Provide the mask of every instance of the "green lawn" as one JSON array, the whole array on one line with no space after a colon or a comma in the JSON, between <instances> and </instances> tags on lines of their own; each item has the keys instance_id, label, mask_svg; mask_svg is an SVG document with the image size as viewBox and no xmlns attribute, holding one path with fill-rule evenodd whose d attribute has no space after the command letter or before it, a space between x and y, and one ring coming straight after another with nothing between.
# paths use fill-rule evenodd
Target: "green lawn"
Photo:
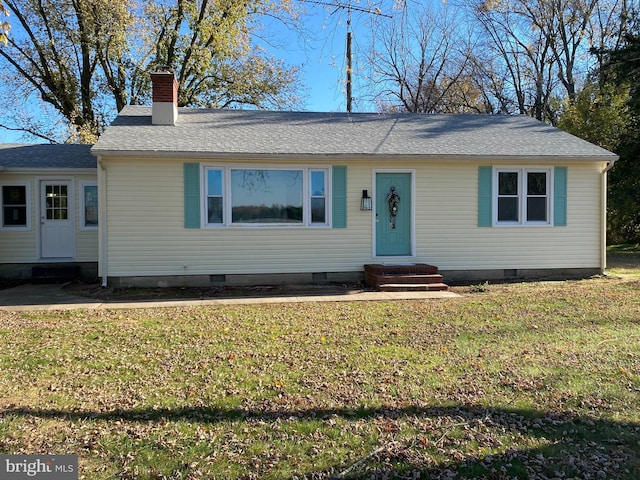
<instances>
[{"instance_id":1,"label":"green lawn","mask_svg":"<svg viewBox=\"0 0 640 480\"><path fill-rule=\"evenodd\" d=\"M463 297L455 300L182 308L142 310L0 313L0 453L78 453L82 479L418 478L581 478L638 479L640 470L640 267L612 263L611 277L580 281L499 285L465 288Z\"/></svg>"}]
</instances>

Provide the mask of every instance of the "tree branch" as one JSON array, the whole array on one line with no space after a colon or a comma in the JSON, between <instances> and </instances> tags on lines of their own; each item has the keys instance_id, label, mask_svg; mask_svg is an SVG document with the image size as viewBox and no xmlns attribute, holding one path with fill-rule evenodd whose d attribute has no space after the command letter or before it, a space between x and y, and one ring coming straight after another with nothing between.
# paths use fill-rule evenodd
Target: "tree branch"
<instances>
[{"instance_id":1,"label":"tree branch","mask_svg":"<svg viewBox=\"0 0 640 480\"><path fill-rule=\"evenodd\" d=\"M0 123L0 128L10 131L16 131L23 132L42 139L47 141L50 143L54 144L58 143L54 138L50 137L32 129L24 127L10 127L4 124Z\"/></svg>"}]
</instances>

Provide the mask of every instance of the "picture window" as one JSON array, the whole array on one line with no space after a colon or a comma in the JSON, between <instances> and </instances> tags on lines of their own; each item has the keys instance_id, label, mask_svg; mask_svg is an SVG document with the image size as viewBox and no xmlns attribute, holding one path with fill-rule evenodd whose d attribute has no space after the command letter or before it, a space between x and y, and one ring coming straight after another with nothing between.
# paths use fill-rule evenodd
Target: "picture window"
<instances>
[{"instance_id":1,"label":"picture window","mask_svg":"<svg viewBox=\"0 0 640 480\"><path fill-rule=\"evenodd\" d=\"M328 190L329 168L317 168L311 169L302 167L280 168L238 168L205 166L205 225L213 226L328 226Z\"/></svg>"}]
</instances>

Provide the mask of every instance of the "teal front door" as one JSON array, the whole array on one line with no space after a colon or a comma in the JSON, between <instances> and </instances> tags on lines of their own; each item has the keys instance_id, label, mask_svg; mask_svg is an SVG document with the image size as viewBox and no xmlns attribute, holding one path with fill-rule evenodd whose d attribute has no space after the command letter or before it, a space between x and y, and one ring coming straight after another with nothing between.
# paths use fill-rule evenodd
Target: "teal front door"
<instances>
[{"instance_id":1,"label":"teal front door","mask_svg":"<svg viewBox=\"0 0 640 480\"><path fill-rule=\"evenodd\" d=\"M413 217L412 208L412 183L411 173L381 173L376 173L375 226L376 256L404 256L412 254L412 221Z\"/></svg>"}]
</instances>

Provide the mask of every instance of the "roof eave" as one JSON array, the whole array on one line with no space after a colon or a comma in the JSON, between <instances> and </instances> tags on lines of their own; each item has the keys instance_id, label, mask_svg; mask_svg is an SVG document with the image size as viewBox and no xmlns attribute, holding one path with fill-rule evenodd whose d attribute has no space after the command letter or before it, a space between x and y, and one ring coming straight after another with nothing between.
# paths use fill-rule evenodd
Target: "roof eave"
<instances>
[{"instance_id":1,"label":"roof eave","mask_svg":"<svg viewBox=\"0 0 640 480\"><path fill-rule=\"evenodd\" d=\"M95 174L98 167L84 168L68 168L62 167L58 168L52 167L41 168L35 167L8 167L0 165L0 173L17 173L40 174Z\"/></svg>"},{"instance_id":2,"label":"roof eave","mask_svg":"<svg viewBox=\"0 0 640 480\"><path fill-rule=\"evenodd\" d=\"M91 154L102 157L121 157L179 159L209 159L232 160L307 160L323 158L343 159L351 161L369 161L373 158L383 160L391 159L399 161L453 161L503 163L515 162L520 163L548 163L567 162L571 163L610 162L618 159L617 155L610 153L599 155L484 155L458 154L404 154L370 153L299 153L214 152L200 151L149 151L111 150L93 149Z\"/></svg>"}]
</instances>

